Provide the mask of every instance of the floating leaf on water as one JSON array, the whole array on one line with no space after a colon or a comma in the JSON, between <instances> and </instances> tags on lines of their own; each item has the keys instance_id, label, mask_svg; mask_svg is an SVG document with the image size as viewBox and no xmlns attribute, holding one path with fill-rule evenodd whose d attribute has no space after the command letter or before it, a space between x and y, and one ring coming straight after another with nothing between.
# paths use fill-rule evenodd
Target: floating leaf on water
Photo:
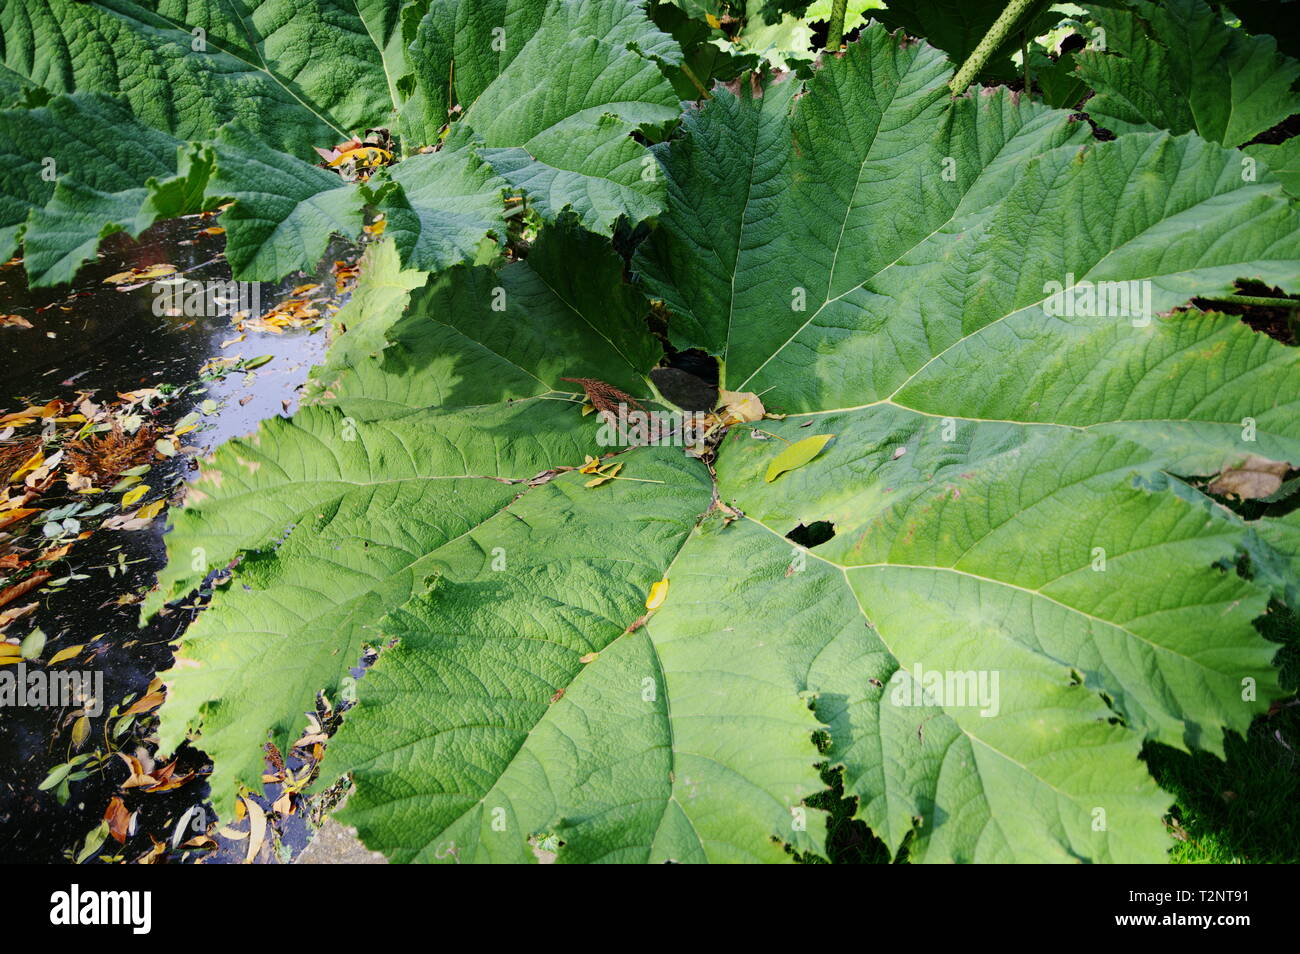
<instances>
[{"instance_id":1,"label":"floating leaf on water","mask_svg":"<svg viewBox=\"0 0 1300 954\"><path fill-rule=\"evenodd\" d=\"M135 517L141 520L149 520L155 517L162 511L166 504L166 498L160 498L143 506L136 512Z\"/></svg>"},{"instance_id":2,"label":"floating leaf on water","mask_svg":"<svg viewBox=\"0 0 1300 954\"><path fill-rule=\"evenodd\" d=\"M106 284L123 284L144 282L170 275L177 272L176 266L169 264L157 264L153 265L133 268L127 271L116 273L102 280Z\"/></svg>"},{"instance_id":3,"label":"floating leaf on water","mask_svg":"<svg viewBox=\"0 0 1300 954\"><path fill-rule=\"evenodd\" d=\"M38 659L46 644L47 640L46 634L38 627L26 636L20 644L20 653L23 659L30 661Z\"/></svg>"},{"instance_id":4,"label":"floating leaf on water","mask_svg":"<svg viewBox=\"0 0 1300 954\"><path fill-rule=\"evenodd\" d=\"M51 666L75 657L84 649L85 644L78 644L60 650L52 656L48 663Z\"/></svg>"},{"instance_id":5,"label":"floating leaf on water","mask_svg":"<svg viewBox=\"0 0 1300 954\"><path fill-rule=\"evenodd\" d=\"M121 499L121 504L123 508L131 506L148 494L151 489L149 485L143 483L124 493Z\"/></svg>"}]
</instances>

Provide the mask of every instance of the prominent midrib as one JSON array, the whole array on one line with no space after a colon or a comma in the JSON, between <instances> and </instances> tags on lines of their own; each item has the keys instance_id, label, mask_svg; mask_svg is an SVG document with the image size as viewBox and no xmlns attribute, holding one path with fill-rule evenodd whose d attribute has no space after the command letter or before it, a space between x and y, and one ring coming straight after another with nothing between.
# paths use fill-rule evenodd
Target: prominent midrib
<instances>
[{"instance_id":1,"label":"prominent midrib","mask_svg":"<svg viewBox=\"0 0 1300 954\"><path fill-rule=\"evenodd\" d=\"M854 186L847 203L838 238L833 252L831 265L828 271L826 298L813 313L793 334L738 385L734 390L743 391L753 377L808 327L821 311L832 302L840 299L897 263L903 257L921 245L955 218L962 205L959 200L948 220L913 245L892 262L840 295L832 296L831 291L834 286L834 278L848 220L855 208L854 203L861 186L862 175L868 162L872 157L877 138L884 125L888 111L894 104L906 73L898 77L892 90L888 103L880 107L878 120L873 128L870 141L866 145L855 179ZM735 274L739 269L742 249L738 247L735 267L732 274L730 307L727 342L730 343L731 315L734 311L734 294ZM755 148L751 166L751 182L750 189L752 192L752 167L758 156ZM909 64L909 68L916 66L918 61L915 57ZM792 138L795 132L792 118L790 131ZM979 176L971 185L971 189L978 184ZM759 127L761 131L761 115Z\"/></svg>"},{"instance_id":2,"label":"prominent midrib","mask_svg":"<svg viewBox=\"0 0 1300 954\"><path fill-rule=\"evenodd\" d=\"M1024 774L1073 804L1079 804L1079 798L1063 791L1018 759L996 747L954 721L960 736L972 743L977 743L998 757L1020 769ZM800 549L839 573L862 618L881 643L895 663L902 667L901 658L869 616L849 578L849 570L858 568L842 566L806 548ZM746 514L743 519L750 521L775 536L784 543L788 542L784 536L758 519ZM883 791L874 793L891 799L893 789L886 782ZM949 568L916 566L915 569L942 570ZM981 778L980 784L981 798L987 790ZM1090 687L1096 697L1103 687ZM882 566L897 567L903 566L898 564L878 564ZM900 845L896 844L890 846L894 851ZM979 772L977 763L973 771ZM995 584L1002 581L989 580ZM945 716L951 718L944 709Z\"/></svg>"},{"instance_id":3,"label":"prominent midrib","mask_svg":"<svg viewBox=\"0 0 1300 954\"><path fill-rule=\"evenodd\" d=\"M379 61L384 73L390 101L394 110L399 109L400 105L394 80L388 68L388 64L384 54L385 49L376 38L360 9L359 0L353 0L353 7L356 11L357 17L371 42L375 47L379 55ZM399 33L401 28L399 23Z\"/></svg>"},{"instance_id":4,"label":"prominent midrib","mask_svg":"<svg viewBox=\"0 0 1300 954\"><path fill-rule=\"evenodd\" d=\"M255 71L263 74L316 118L334 130L340 137L345 138L348 134L326 114L298 93L294 86L273 71L262 55L261 48L243 18L237 11L232 11L233 16L248 37L250 48L257 54L259 62L253 62L222 45L208 34L203 41L210 47ZM156 11L150 11L174 30L190 35L193 28ZM128 24L146 29L156 29L143 22L129 18L115 11L100 7L108 14L119 18ZM362 26L373 45L374 39L362 19ZM383 62L382 50L378 50L380 62L384 67L387 78L387 69Z\"/></svg>"},{"instance_id":5,"label":"prominent midrib","mask_svg":"<svg viewBox=\"0 0 1300 954\"><path fill-rule=\"evenodd\" d=\"M546 722L553 710L548 707L531 726L505 761L502 769L493 780L491 785L480 794L473 796L474 800L457 816L444 825L417 851L417 857L423 857L446 832L483 805L519 757L538 728ZM675 748L671 723L670 704L667 680L657 648L650 637L647 624L645 634L657 671L660 675L664 701L664 720L667 726L669 771L675 768ZM694 535L693 525L684 532L682 541L660 579L665 579ZM600 664L599 655L597 659L577 670L564 688L568 692L589 668ZM597 651L602 656L632 631L630 626L612 638ZM663 811L660 817L660 827L666 815L669 804L675 801L675 781L670 787L668 796L663 799ZM653 851L659 827L646 846L648 853ZM678 803L694 832L694 824L678 801ZM695 833L703 852L705 844Z\"/></svg>"}]
</instances>

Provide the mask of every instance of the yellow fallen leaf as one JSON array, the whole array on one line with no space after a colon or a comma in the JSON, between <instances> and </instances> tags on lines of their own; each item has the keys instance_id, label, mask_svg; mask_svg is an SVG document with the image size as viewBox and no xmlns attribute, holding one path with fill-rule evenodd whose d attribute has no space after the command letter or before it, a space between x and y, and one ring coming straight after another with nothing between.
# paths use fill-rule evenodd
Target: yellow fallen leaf
<instances>
[{"instance_id":1,"label":"yellow fallen leaf","mask_svg":"<svg viewBox=\"0 0 1300 954\"><path fill-rule=\"evenodd\" d=\"M38 450L22 463L12 474L10 478L12 482L17 482L28 473L33 472L44 464L45 458L42 451Z\"/></svg>"},{"instance_id":2,"label":"yellow fallen leaf","mask_svg":"<svg viewBox=\"0 0 1300 954\"><path fill-rule=\"evenodd\" d=\"M344 151L326 165L330 167L336 167L352 159L356 159L358 164L363 166L376 165L392 161L392 153L378 147L368 146L364 146Z\"/></svg>"},{"instance_id":3,"label":"yellow fallen leaf","mask_svg":"<svg viewBox=\"0 0 1300 954\"><path fill-rule=\"evenodd\" d=\"M134 504L146 495L151 489L149 485L142 483L126 492L121 499L121 504L123 508L128 507Z\"/></svg>"},{"instance_id":4,"label":"yellow fallen leaf","mask_svg":"<svg viewBox=\"0 0 1300 954\"><path fill-rule=\"evenodd\" d=\"M669 580L665 578L653 584L645 602L645 606L647 610L652 610L656 609L663 604L667 597L669 585Z\"/></svg>"},{"instance_id":5,"label":"yellow fallen leaf","mask_svg":"<svg viewBox=\"0 0 1300 954\"><path fill-rule=\"evenodd\" d=\"M721 390L719 394L719 400L723 410L722 416L725 423L750 422L761 420L765 413L765 409L757 394L752 392L736 392Z\"/></svg>"},{"instance_id":6,"label":"yellow fallen leaf","mask_svg":"<svg viewBox=\"0 0 1300 954\"><path fill-rule=\"evenodd\" d=\"M264 810L254 801L247 799L243 799L250 822L248 849L243 863L248 864L253 863L264 841L266 830L266 816Z\"/></svg>"},{"instance_id":7,"label":"yellow fallen leaf","mask_svg":"<svg viewBox=\"0 0 1300 954\"><path fill-rule=\"evenodd\" d=\"M78 718L74 724L72 732L72 740L74 748L80 748L89 736L91 727L89 719L85 714Z\"/></svg>"},{"instance_id":8,"label":"yellow fallen leaf","mask_svg":"<svg viewBox=\"0 0 1300 954\"><path fill-rule=\"evenodd\" d=\"M161 512L164 507L166 502L165 498L160 498L145 505L138 510L135 515L136 519L145 520L153 519Z\"/></svg>"},{"instance_id":9,"label":"yellow fallen leaf","mask_svg":"<svg viewBox=\"0 0 1300 954\"><path fill-rule=\"evenodd\" d=\"M170 264L161 263L148 266L135 268L130 270L114 274L104 279L103 282L109 284L124 284L130 282L143 282L173 274L177 272L176 266Z\"/></svg>"},{"instance_id":10,"label":"yellow fallen leaf","mask_svg":"<svg viewBox=\"0 0 1300 954\"><path fill-rule=\"evenodd\" d=\"M585 483L585 487L590 488L598 486L609 480L614 479L623 466L621 462L605 468L596 471L597 476Z\"/></svg>"},{"instance_id":11,"label":"yellow fallen leaf","mask_svg":"<svg viewBox=\"0 0 1300 954\"><path fill-rule=\"evenodd\" d=\"M60 662L76 657L84 648L85 644L78 644L78 645L67 647L57 652L49 661L48 665L54 665Z\"/></svg>"}]
</instances>

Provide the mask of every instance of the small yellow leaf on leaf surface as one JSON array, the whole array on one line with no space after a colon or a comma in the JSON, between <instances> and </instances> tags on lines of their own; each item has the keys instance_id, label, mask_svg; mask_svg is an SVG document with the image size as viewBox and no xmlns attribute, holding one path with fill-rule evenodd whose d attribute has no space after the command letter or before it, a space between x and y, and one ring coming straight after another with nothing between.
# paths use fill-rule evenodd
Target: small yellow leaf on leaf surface
<instances>
[{"instance_id":1,"label":"small yellow leaf on leaf surface","mask_svg":"<svg viewBox=\"0 0 1300 954\"><path fill-rule=\"evenodd\" d=\"M646 610L652 610L656 609L664 603L668 594L669 582L667 577L653 584L647 597L645 604Z\"/></svg>"},{"instance_id":2,"label":"small yellow leaf on leaf surface","mask_svg":"<svg viewBox=\"0 0 1300 954\"><path fill-rule=\"evenodd\" d=\"M803 466L815 458L834 437L834 434L823 434L806 438L788 446L777 455L770 463L765 477L765 482L772 482L783 473Z\"/></svg>"},{"instance_id":3,"label":"small yellow leaf on leaf surface","mask_svg":"<svg viewBox=\"0 0 1300 954\"><path fill-rule=\"evenodd\" d=\"M597 471L597 476L585 483L585 486L589 488L599 486L607 481L615 478L623 466L621 462L612 465L604 469Z\"/></svg>"}]
</instances>

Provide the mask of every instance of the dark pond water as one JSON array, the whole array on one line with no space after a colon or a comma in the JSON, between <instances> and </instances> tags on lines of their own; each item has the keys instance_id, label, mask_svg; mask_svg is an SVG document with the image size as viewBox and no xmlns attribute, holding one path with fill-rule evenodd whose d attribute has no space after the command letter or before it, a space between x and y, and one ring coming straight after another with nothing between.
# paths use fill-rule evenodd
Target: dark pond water
<instances>
[{"instance_id":1,"label":"dark pond water","mask_svg":"<svg viewBox=\"0 0 1300 954\"><path fill-rule=\"evenodd\" d=\"M117 235L104 244L99 260L83 269L72 288L30 289L20 264L0 268L0 315L18 315L33 327L0 326L0 416L57 399L73 404L86 398L97 404L120 404L119 394L149 388L164 392L134 409L162 431L195 414L200 427L173 442L191 451L156 459L140 479L154 488L177 488L196 470L195 458L230 437L252 432L264 417L291 412L310 367L321 359L327 341L324 330L289 329L280 334L249 330L241 342L229 315L172 315L157 306L158 288L149 280L125 291L103 279L126 270L167 263L178 271L160 281L224 282L232 277L222 253L224 236L205 232L214 222L195 218L159 224L135 242ZM0 705L0 861L58 862L78 857L115 795L137 816L124 846L111 838L85 858L135 859L162 841L168 846L162 857L237 858L243 847L218 836L219 851L173 851L173 836L180 822L186 838L205 830L195 819L213 819L192 809L206 801L204 753L182 749L172 778L196 775L180 787L149 792L118 787L130 774L127 760L114 754L62 791L37 789L53 769L81 752L121 753L139 758L146 772L162 766L150 744L151 717L138 718L119 738L108 738L110 706L145 694L155 673L170 666L174 642L194 615L195 599L140 628L137 602L164 563L165 513L143 530L100 529L76 543L45 585L0 610L35 601L38 608L0 630L0 639L16 640L39 628L48 638L39 658L48 661L62 649L82 645L76 668L102 677L103 715L90 718L89 737L76 744L77 711L68 706ZM314 276L294 274L278 284L247 287L266 311L301 285L317 282L322 318L338 304L331 267L336 258L354 260L351 249L334 246ZM302 846L305 827L290 825L282 846L276 838L264 856L283 859ZM21 523L0 531L0 554L29 542L32 531ZM59 480L34 506L49 510L76 500ZM259 364L252 372L214 369L210 361L239 358ZM0 424L0 446L40 433L34 424L7 434ZM121 495L106 493L97 498L118 501Z\"/></svg>"}]
</instances>

